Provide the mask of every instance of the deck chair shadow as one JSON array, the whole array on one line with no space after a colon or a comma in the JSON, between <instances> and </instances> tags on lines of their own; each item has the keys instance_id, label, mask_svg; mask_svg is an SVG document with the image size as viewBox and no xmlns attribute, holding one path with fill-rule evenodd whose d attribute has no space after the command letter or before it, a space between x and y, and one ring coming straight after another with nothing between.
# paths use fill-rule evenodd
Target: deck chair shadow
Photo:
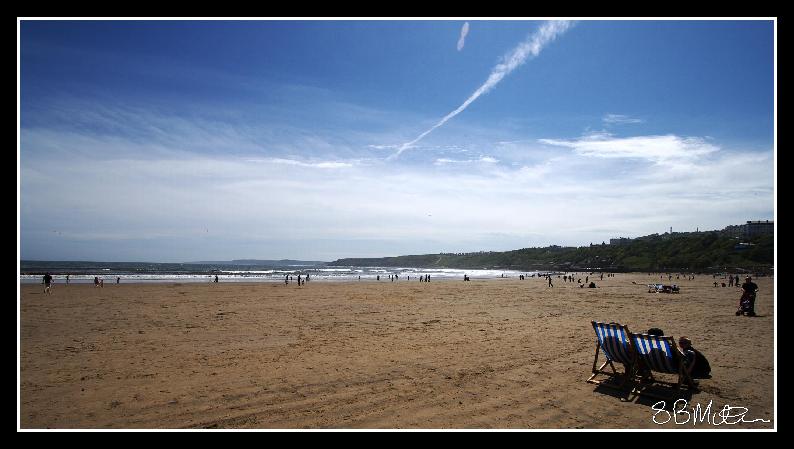
<instances>
[{"instance_id":1,"label":"deck chair shadow","mask_svg":"<svg viewBox=\"0 0 794 449\"><path fill-rule=\"evenodd\" d=\"M636 369L636 355L627 326L616 323L606 323L591 321L596 337L595 355L591 375L586 382L604 386L622 389L626 383L634 377ZM600 351L604 354L606 360L601 366L597 368ZM613 362L621 363L624 367L624 374L619 373ZM600 374L610 377L607 379L598 381L593 379ZM604 370L608 365L611 371Z\"/></svg>"},{"instance_id":2,"label":"deck chair shadow","mask_svg":"<svg viewBox=\"0 0 794 449\"><path fill-rule=\"evenodd\" d=\"M637 379L633 391L634 395L644 395L666 399L680 394L682 385L688 387L689 392L698 390L685 367L683 354L677 346L673 337L631 333L630 338L637 355L635 375ZM653 372L676 375L678 380L674 383L662 380L654 377ZM657 386L661 384L669 387L665 391L671 393L666 396L660 393Z\"/></svg>"}]
</instances>

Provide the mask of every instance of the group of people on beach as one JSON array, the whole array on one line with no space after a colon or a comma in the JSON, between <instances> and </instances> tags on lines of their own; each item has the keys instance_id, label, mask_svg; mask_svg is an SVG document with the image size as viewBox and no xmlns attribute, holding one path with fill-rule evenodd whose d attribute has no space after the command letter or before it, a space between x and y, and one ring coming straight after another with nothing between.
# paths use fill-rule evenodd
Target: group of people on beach
<instances>
[{"instance_id":1,"label":"group of people on beach","mask_svg":"<svg viewBox=\"0 0 794 449\"><path fill-rule=\"evenodd\" d=\"M298 286L302 286L303 285L310 280L310 276L307 272L305 279L303 279L301 274L298 274L297 283L298 281ZM293 280L293 277L287 274L286 276L285 274L285 285L288 285L291 280Z\"/></svg>"},{"instance_id":2,"label":"group of people on beach","mask_svg":"<svg viewBox=\"0 0 794 449\"><path fill-rule=\"evenodd\" d=\"M52 288L55 281L53 276L48 272L43 276L42 280L42 284L44 284L44 294L52 294ZM104 288L104 280L96 275L93 280L95 288ZM70 284L70 274L66 274L65 279L65 284L68 285ZM116 284L120 284L121 277L117 275L116 280ZM216 283L217 281L217 275L216 277Z\"/></svg>"}]
</instances>

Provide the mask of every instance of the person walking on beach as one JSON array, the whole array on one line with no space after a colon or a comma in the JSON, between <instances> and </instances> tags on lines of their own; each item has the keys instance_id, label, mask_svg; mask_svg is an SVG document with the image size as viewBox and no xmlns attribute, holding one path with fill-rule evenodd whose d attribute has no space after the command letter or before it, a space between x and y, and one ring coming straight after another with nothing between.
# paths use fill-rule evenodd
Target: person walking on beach
<instances>
[{"instance_id":1,"label":"person walking on beach","mask_svg":"<svg viewBox=\"0 0 794 449\"><path fill-rule=\"evenodd\" d=\"M45 285L44 292L46 294L51 294L51 289L53 277L49 274L51 273L46 273L43 277L43 281L41 282Z\"/></svg>"},{"instance_id":2,"label":"person walking on beach","mask_svg":"<svg viewBox=\"0 0 794 449\"><path fill-rule=\"evenodd\" d=\"M121 277L117 276L116 283L119 284L120 282L120 278Z\"/></svg>"},{"instance_id":3,"label":"person walking on beach","mask_svg":"<svg viewBox=\"0 0 794 449\"><path fill-rule=\"evenodd\" d=\"M551 275L547 276L548 281L548 285L549 287L553 287L552 280L551 276L549 276Z\"/></svg>"},{"instance_id":4,"label":"person walking on beach","mask_svg":"<svg viewBox=\"0 0 794 449\"><path fill-rule=\"evenodd\" d=\"M289 276L287 275L285 275L285 285L288 285L289 283Z\"/></svg>"},{"instance_id":5,"label":"person walking on beach","mask_svg":"<svg viewBox=\"0 0 794 449\"><path fill-rule=\"evenodd\" d=\"M219 282L218 275L215 275L214 279L214 283L218 283Z\"/></svg>"},{"instance_id":6,"label":"person walking on beach","mask_svg":"<svg viewBox=\"0 0 794 449\"><path fill-rule=\"evenodd\" d=\"M98 287L99 287L100 282L98 277L96 276L95 275L94 282L95 288Z\"/></svg>"},{"instance_id":7,"label":"person walking on beach","mask_svg":"<svg viewBox=\"0 0 794 449\"><path fill-rule=\"evenodd\" d=\"M70 281L70 276L68 273L66 276L66 285L69 285Z\"/></svg>"},{"instance_id":8,"label":"person walking on beach","mask_svg":"<svg viewBox=\"0 0 794 449\"><path fill-rule=\"evenodd\" d=\"M301 276L299 273L298 278L298 285L300 288L301 284Z\"/></svg>"},{"instance_id":9,"label":"person walking on beach","mask_svg":"<svg viewBox=\"0 0 794 449\"><path fill-rule=\"evenodd\" d=\"M754 309L755 302L756 298L756 294L758 290L758 286L753 282L751 277L747 276L745 280L741 287L743 291L742 299L741 297L740 302L740 310L742 310L742 301L746 301L746 307L743 311L749 316L756 316Z\"/></svg>"}]
</instances>

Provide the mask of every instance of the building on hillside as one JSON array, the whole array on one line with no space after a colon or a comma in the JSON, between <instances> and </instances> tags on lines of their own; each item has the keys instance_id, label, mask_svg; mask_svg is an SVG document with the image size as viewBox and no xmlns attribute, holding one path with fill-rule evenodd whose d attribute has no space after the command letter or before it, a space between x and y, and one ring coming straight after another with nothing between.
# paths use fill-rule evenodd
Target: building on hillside
<instances>
[{"instance_id":1,"label":"building on hillside","mask_svg":"<svg viewBox=\"0 0 794 449\"><path fill-rule=\"evenodd\" d=\"M764 220L766 221L747 221L745 228L745 237L752 237L757 235L768 234L774 234L774 221Z\"/></svg>"},{"instance_id":2,"label":"building on hillside","mask_svg":"<svg viewBox=\"0 0 794 449\"><path fill-rule=\"evenodd\" d=\"M732 237L745 238L766 234L774 234L774 221L766 220L764 221L747 221L746 224L740 225L732 225L725 227L721 232Z\"/></svg>"}]
</instances>

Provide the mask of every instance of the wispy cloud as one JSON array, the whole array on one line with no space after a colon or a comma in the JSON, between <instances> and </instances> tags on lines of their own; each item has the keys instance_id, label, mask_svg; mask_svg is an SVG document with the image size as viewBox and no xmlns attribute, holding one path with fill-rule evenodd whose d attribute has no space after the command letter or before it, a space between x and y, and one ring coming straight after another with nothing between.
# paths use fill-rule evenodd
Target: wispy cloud
<instances>
[{"instance_id":1,"label":"wispy cloud","mask_svg":"<svg viewBox=\"0 0 794 449\"><path fill-rule=\"evenodd\" d=\"M524 63L531 57L536 57L545 46L573 26L571 21L551 21L543 24L539 30L529 36L525 41L521 43L506 56L503 62L495 66L488 78L464 103L441 119L438 123L409 142L402 144L396 153L389 158L397 158L403 152L432 132L463 111L475 100L495 87L502 79Z\"/></svg>"},{"instance_id":2,"label":"wispy cloud","mask_svg":"<svg viewBox=\"0 0 794 449\"><path fill-rule=\"evenodd\" d=\"M459 39L457 43L457 50L460 51L464 48L465 43L465 39L469 31L469 23L465 22L461 29Z\"/></svg>"},{"instance_id":3,"label":"wispy cloud","mask_svg":"<svg viewBox=\"0 0 794 449\"><path fill-rule=\"evenodd\" d=\"M644 123L646 120L631 117L626 115L618 114L606 114L602 119L603 123L608 125L613 124L635 124Z\"/></svg>"},{"instance_id":4,"label":"wispy cloud","mask_svg":"<svg viewBox=\"0 0 794 449\"><path fill-rule=\"evenodd\" d=\"M247 162L273 164L290 165L309 168L333 169L348 168L355 166L350 162L326 161L303 161L291 159L275 158L262 158L260 159L247 159Z\"/></svg>"},{"instance_id":5,"label":"wispy cloud","mask_svg":"<svg viewBox=\"0 0 794 449\"><path fill-rule=\"evenodd\" d=\"M488 156L480 156L479 158L473 159L465 159L465 160L445 158L439 158L434 161L434 165L460 164L472 164L476 163L495 164L499 162L499 160L495 158Z\"/></svg>"},{"instance_id":6,"label":"wispy cloud","mask_svg":"<svg viewBox=\"0 0 794 449\"><path fill-rule=\"evenodd\" d=\"M699 137L683 137L674 135L648 136L641 136L621 138L602 132L571 140L540 139L539 142L551 145L572 148L577 154L588 157L605 158L625 158L646 160L654 163L674 166L691 165L700 158L720 150L716 146Z\"/></svg>"},{"instance_id":7,"label":"wispy cloud","mask_svg":"<svg viewBox=\"0 0 794 449\"><path fill-rule=\"evenodd\" d=\"M507 249L546 244L580 244L622 235L633 236L695 226L710 230L767 214L772 208L772 154L718 150L718 146L703 139L668 136L617 137L604 134L565 140L544 139L543 145L553 145L560 150L543 153L522 145L523 165L505 164L501 147L491 154L442 156L421 166L385 163L382 159L359 163L355 159L332 160L315 157L239 155L159 151L162 144L128 140L125 150L95 158L96 152L125 142L116 136L97 136L90 140L52 131L42 138L34 138L39 130L23 130L20 181L21 242L26 254L50 257L55 238L69 242L92 257L85 240L93 233L107 241L96 243L111 255L123 246L147 248L142 258L185 261L200 251L236 258L243 254L291 256L302 243L309 259L330 242L348 242L334 248L334 259L373 247L351 242L370 238L379 249L373 256L447 250ZM27 150L46 141L71 149L83 147L86 151L40 152ZM671 152L686 170L668 170L673 161L664 151ZM160 239L168 244L153 245L141 239ZM749 165L757 175L745 176ZM509 237L495 237L494 229ZM660 170L657 161L667 164Z\"/></svg>"}]
</instances>

